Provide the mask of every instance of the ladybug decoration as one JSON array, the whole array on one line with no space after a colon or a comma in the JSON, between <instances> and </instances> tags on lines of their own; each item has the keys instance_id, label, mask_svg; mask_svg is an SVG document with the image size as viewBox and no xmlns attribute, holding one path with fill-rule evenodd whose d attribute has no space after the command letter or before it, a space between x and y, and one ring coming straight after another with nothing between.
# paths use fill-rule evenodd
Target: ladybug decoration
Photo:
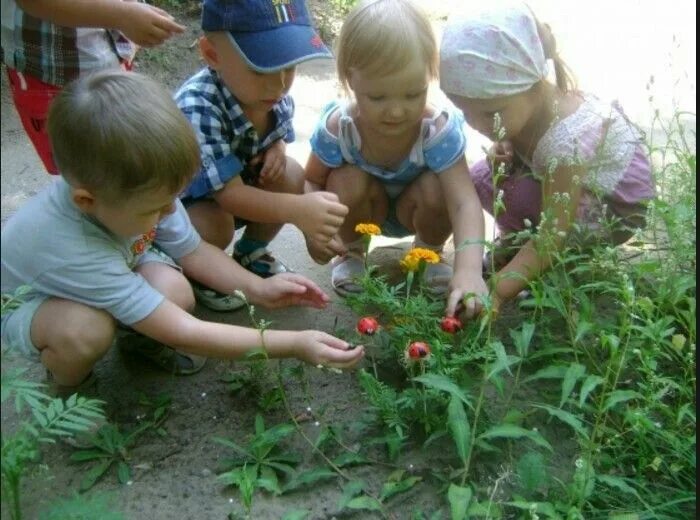
<instances>
[{"instance_id":1,"label":"ladybug decoration","mask_svg":"<svg viewBox=\"0 0 700 520\"><path fill-rule=\"evenodd\" d=\"M406 352L407 358L412 361L424 360L430 357L431 353L430 347L426 342L417 341L409 344L408 348Z\"/></svg>"},{"instance_id":2,"label":"ladybug decoration","mask_svg":"<svg viewBox=\"0 0 700 520\"><path fill-rule=\"evenodd\" d=\"M378 331L379 327L379 323L375 318L371 317L364 317L359 319L356 327L358 332L363 335L374 335Z\"/></svg>"},{"instance_id":3,"label":"ladybug decoration","mask_svg":"<svg viewBox=\"0 0 700 520\"><path fill-rule=\"evenodd\" d=\"M461 321L457 318L453 316L447 316L442 319L440 325L442 330L448 333L453 334L461 330L463 326Z\"/></svg>"}]
</instances>

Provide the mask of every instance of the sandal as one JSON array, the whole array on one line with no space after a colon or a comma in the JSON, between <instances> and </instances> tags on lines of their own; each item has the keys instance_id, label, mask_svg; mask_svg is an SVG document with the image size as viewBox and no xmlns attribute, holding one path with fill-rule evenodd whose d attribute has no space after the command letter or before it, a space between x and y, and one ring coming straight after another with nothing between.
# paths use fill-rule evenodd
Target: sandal
<instances>
[{"instance_id":1,"label":"sandal","mask_svg":"<svg viewBox=\"0 0 700 520\"><path fill-rule=\"evenodd\" d=\"M175 375L190 375L199 371L204 367L207 358L173 349L148 337L129 329L120 331L118 342L123 351L135 354L145 358L152 362L160 368Z\"/></svg>"},{"instance_id":2,"label":"sandal","mask_svg":"<svg viewBox=\"0 0 700 520\"><path fill-rule=\"evenodd\" d=\"M355 281L357 277L362 275L365 269L363 254L351 251L349 251L345 254L337 257L333 260L331 275L331 283L334 289L340 296L344 297L350 294L358 294L363 290Z\"/></svg>"}]
</instances>

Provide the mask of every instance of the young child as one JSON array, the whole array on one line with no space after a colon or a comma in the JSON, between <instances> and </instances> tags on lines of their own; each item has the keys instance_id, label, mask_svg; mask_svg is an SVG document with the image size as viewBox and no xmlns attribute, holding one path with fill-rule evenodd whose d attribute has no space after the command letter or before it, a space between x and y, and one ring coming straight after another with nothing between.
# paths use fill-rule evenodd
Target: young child
<instances>
[{"instance_id":1,"label":"young child","mask_svg":"<svg viewBox=\"0 0 700 520\"><path fill-rule=\"evenodd\" d=\"M93 366L111 347L118 325L156 340L139 346L139 352L176 374L194 373L202 367L205 357L237 358L262 344L271 358L296 357L310 363L349 367L363 357L362 349L348 350L348 343L319 331L265 331L199 320L188 312L194 307L194 297L186 276L228 294L240 289L251 302L270 307L301 305L323 308L329 299L314 283L299 275L287 273L263 280L243 269L220 249L200 239L177 196L200 167L199 147L190 125L164 88L142 75L120 71L104 71L82 77L65 87L53 102L48 119L48 132L61 176L12 216L2 230L2 294L12 293L25 284L32 288L19 308L2 316L2 343L43 362L58 385L75 386L89 376Z\"/></svg>"},{"instance_id":2,"label":"young child","mask_svg":"<svg viewBox=\"0 0 700 520\"><path fill-rule=\"evenodd\" d=\"M107 0L88 2L81 0L2 0L2 51L14 103L24 128L48 172L57 175L58 170L53 159L45 126L50 103L65 84L81 75L108 68L131 68L137 46L149 47L157 45L174 35L183 32L185 28L174 21L171 15L159 8L137 1Z\"/></svg>"},{"instance_id":3,"label":"young child","mask_svg":"<svg viewBox=\"0 0 700 520\"><path fill-rule=\"evenodd\" d=\"M483 207L493 214L495 190L506 208L495 216L501 241L509 242L508 234L541 224L537 238L546 230L550 246L560 247L567 236L576 239L571 232L575 222L578 236L618 245L630 238L635 229L645 226L645 203L654 196L650 165L638 133L616 104L605 103L592 96L575 90L560 58L549 26L539 23L527 5L516 2L499 8L488 8L470 17L449 21L441 45L440 78L441 88L455 105L462 110L469 125L495 141L490 158L506 172L494 190L491 166L483 160L470 170ZM536 237L520 246L514 256L505 253L505 260L496 263L499 275L493 291L495 308L515 296L551 264L550 253ZM557 85L547 81L547 60L553 61ZM540 214L547 215L546 222L540 222ZM612 225L600 225L608 219Z\"/></svg>"},{"instance_id":4,"label":"young child","mask_svg":"<svg viewBox=\"0 0 700 520\"><path fill-rule=\"evenodd\" d=\"M384 235L399 237L415 235L415 246L441 253L445 242L453 231L457 247L454 269L441 258L441 263L429 265L425 273L428 286L437 294L448 294L446 313L452 316L466 295L466 315L471 316L480 309L479 296L488 293L481 274L482 245L484 230L483 213L469 175L465 157L465 138L462 130L463 120L459 112L427 103L429 81L436 78L438 59L437 46L430 23L423 12L407 0L376 0L359 3L345 19L338 38L336 53L339 80L351 97L349 101L334 101L326 106L311 140L312 152L306 167L307 191L325 189L335 194L350 210L336 237L329 241L308 240L309 253L319 263L326 263L334 256L331 279L334 290L343 295L361 290L353 279L363 271L363 240L355 231L357 223L368 222L379 224Z\"/></svg>"},{"instance_id":5,"label":"young child","mask_svg":"<svg viewBox=\"0 0 700 520\"><path fill-rule=\"evenodd\" d=\"M263 277L287 271L286 267L269 253L267 246L285 223L294 223L304 234L322 239L334 235L348 210L330 193L303 194L303 170L297 162L285 155L286 142L294 141L292 122L294 104L289 92L295 76L295 65L308 60L333 57L312 27L303 0L205 0L203 4L202 27L206 34L200 39L200 50L208 66L185 82L176 95L178 105L194 127L201 148L202 168L181 196L194 225L204 239L222 249L230 244L236 227L246 226L242 238L235 243L233 256L242 266ZM200 302L217 311L237 306L209 288L194 284L195 292Z\"/></svg>"}]
</instances>

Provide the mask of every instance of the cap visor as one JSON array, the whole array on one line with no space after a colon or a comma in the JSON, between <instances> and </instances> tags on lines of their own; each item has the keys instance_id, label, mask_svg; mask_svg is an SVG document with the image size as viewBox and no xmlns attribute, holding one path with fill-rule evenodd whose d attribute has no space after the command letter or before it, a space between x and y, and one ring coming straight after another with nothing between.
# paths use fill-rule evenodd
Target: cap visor
<instances>
[{"instance_id":1,"label":"cap visor","mask_svg":"<svg viewBox=\"0 0 700 520\"><path fill-rule=\"evenodd\" d=\"M260 72L272 72L287 68L309 60L320 58L332 59L333 55L310 26L288 24L271 30L259 32L247 32L229 33L230 39L235 47L239 50L247 64L254 70Z\"/></svg>"}]
</instances>

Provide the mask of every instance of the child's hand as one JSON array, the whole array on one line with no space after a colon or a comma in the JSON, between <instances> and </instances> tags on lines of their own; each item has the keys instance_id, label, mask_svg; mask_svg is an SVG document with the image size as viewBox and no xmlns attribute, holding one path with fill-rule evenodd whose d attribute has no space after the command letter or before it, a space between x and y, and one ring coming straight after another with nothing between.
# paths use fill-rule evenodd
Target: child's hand
<instances>
[{"instance_id":1,"label":"child's hand","mask_svg":"<svg viewBox=\"0 0 700 520\"><path fill-rule=\"evenodd\" d=\"M493 168L497 171L500 164L504 164L505 172L509 172L514 162L514 148L511 142L506 140L493 143L488 153L488 160L493 164Z\"/></svg>"},{"instance_id":2,"label":"child's hand","mask_svg":"<svg viewBox=\"0 0 700 520\"><path fill-rule=\"evenodd\" d=\"M301 195L300 205L293 222L302 232L309 239L319 244L329 243L338 231L348 213L348 207L340 203L336 194L323 191L317 191Z\"/></svg>"},{"instance_id":3,"label":"child's hand","mask_svg":"<svg viewBox=\"0 0 700 520\"><path fill-rule=\"evenodd\" d=\"M122 22L117 28L132 42L142 47L152 47L160 44L175 34L183 33L186 28L176 22L170 14L160 8L131 0L123 3L124 15Z\"/></svg>"},{"instance_id":4,"label":"child's hand","mask_svg":"<svg viewBox=\"0 0 700 520\"><path fill-rule=\"evenodd\" d=\"M272 184L280 180L283 176L286 170L286 143L281 139L276 141L264 152L263 163L258 182L261 187Z\"/></svg>"},{"instance_id":5,"label":"child's hand","mask_svg":"<svg viewBox=\"0 0 700 520\"><path fill-rule=\"evenodd\" d=\"M313 282L305 277L294 273L282 273L266 279L261 279L251 299L254 303L258 303L268 308L277 308L289 306L305 306L317 308L324 308L330 300L327 294Z\"/></svg>"},{"instance_id":6,"label":"child's hand","mask_svg":"<svg viewBox=\"0 0 700 520\"><path fill-rule=\"evenodd\" d=\"M353 366L363 358L364 354L364 346L358 346L353 348L345 341L323 332L314 330L308 330L304 331L300 331L294 341L294 355L298 358L312 365L321 365L338 368L348 368Z\"/></svg>"},{"instance_id":7,"label":"child's hand","mask_svg":"<svg viewBox=\"0 0 700 520\"><path fill-rule=\"evenodd\" d=\"M483 279L480 275L466 277L462 280L457 280L453 277L451 282L447 301L446 316L454 316L458 311L462 311L467 319L471 319L479 315L483 308L481 297L488 295L488 289Z\"/></svg>"},{"instance_id":8,"label":"child's hand","mask_svg":"<svg viewBox=\"0 0 700 520\"><path fill-rule=\"evenodd\" d=\"M312 259L317 263L321 265L324 265L329 262L332 258L346 253L347 251L342 241L338 237L334 237L329 241L324 243L320 243L310 239L305 235L307 250Z\"/></svg>"}]
</instances>

